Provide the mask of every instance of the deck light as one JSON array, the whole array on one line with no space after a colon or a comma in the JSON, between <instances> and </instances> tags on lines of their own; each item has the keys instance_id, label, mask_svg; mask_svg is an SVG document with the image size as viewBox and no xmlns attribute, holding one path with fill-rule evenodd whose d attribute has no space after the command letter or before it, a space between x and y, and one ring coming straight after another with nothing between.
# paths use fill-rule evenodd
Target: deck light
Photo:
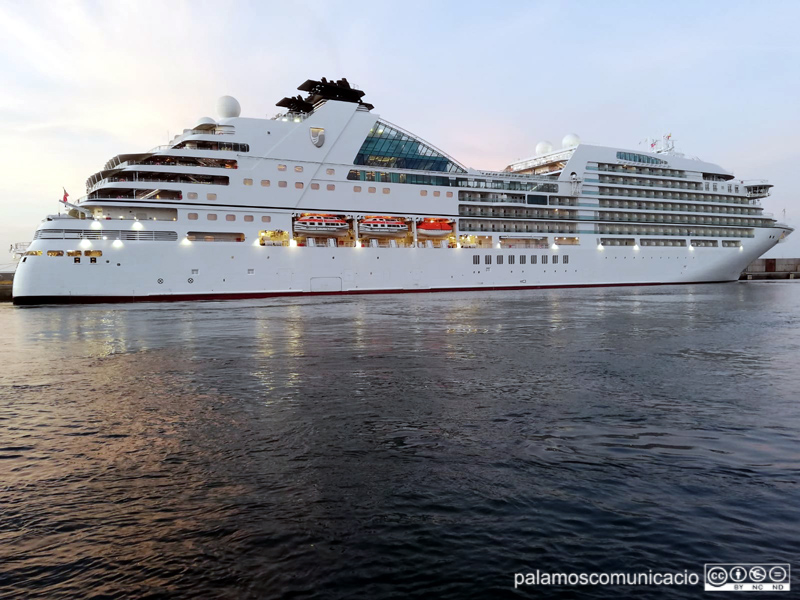
<instances>
[{"instance_id":1,"label":"deck light","mask_svg":"<svg viewBox=\"0 0 800 600\"><path fill-rule=\"evenodd\" d=\"M98 221L97 220L93 220L90 225L91 228L94 229L100 229L102 228L102 224Z\"/></svg>"},{"instance_id":2,"label":"deck light","mask_svg":"<svg viewBox=\"0 0 800 600\"><path fill-rule=\"evenodd\" d=\"M185 238L181 240L181 245L191 245L192 242L191 241L188 237L185 237Z\"/></svg>"},{"instance_id":3,"label":"deck light","mask_svg":"<svg viewBox=\"0 0 800 600\"><path fill-rule=\"evenodd\" d=\"M290 241L289 239L289 246L292 247L297 247L297 242L295 239L291 239Z\"/></svg>"},{"instance_id":4,"label":"deck light","mask_svg":"<svg viewBox=\"0 0 800 600\"><path fill-rule=\"evenodd\" d=\"M119 238L112 243L112 246L115 248L121 248L123 245L123 243Z\"/></svg>"},{"instance_id":5,"label":"deck light","mask_svg":"<svg viewBox=\"0 0 800 600\"><path fill-rule=\"evenodd\" d=\"M141 230L143 229L143 225L137 220L133 223L132 228L132 229L137 230Z\"/></svg>"},{"instance_id":6,"label":"deck light","mask_svg":"<svg viewBox=\"0 0 800 600\"><path fill-rule=\"evenodd\" d=\"M80 242L79 246L82 248L90 248L92 244L91 243L88 239L84 239Z\"/></svg>"},{"instance_id":7,"label":"deck light","mask_svg":"<svg viewBox=\"0 0 800 600\"><path fill-rule=\"evenodd\" d=\"M555 243L553 243L551 247L554 250L558 250L559 248L557 244Z\"/></svg>"}]
</instances>

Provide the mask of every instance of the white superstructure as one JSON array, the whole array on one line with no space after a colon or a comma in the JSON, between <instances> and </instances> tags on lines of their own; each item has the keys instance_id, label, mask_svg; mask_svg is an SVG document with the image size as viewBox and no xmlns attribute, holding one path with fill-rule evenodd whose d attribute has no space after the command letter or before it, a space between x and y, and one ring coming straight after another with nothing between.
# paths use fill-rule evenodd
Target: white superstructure
<instances>
[{"instance_id":1,"label":"white superstructure","mask_svg":"<svg viewBox=\"0 0 800 600\"><path fill-rule=\"evenodd\" d=\"M227 96L218 101L219 120L204 118L167 144L147 152L117 155L87 181L87 194L65 214L48 216L39 227L17 270L13 291L16 304L258 297L315 293L365 293L736 281L745 267L793 230L764 214L759 200L769 194L769 182L738 180L718 166L669 152L639 152L582 144L573 133L565 137L559 150L544 142L537 147L540 153L498 172L470 169L421 139L380 118L348 82L323 80L300 85L307 94L278 102L288 111L272 119L241 118L239 102Z\"/></svg>"}]
</instances>

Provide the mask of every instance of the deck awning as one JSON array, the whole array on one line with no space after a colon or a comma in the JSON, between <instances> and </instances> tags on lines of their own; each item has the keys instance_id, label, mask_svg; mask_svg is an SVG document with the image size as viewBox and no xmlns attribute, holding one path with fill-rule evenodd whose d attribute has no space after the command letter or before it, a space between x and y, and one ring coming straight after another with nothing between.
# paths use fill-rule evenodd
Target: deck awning
<instances>
[{"instance_id":1,"label":"deck awning","mask_svg":"<svg viewBox=\"0 0 800 600\"><path fill-rule=\"evenodd\" d=\"M114 168L125 162L133 160L141 160L148 157L153 155L152 151L147 153L127 154L121 154L114 157L107 162L104 169L109 170Z\"/></svg>"}]
</instances>

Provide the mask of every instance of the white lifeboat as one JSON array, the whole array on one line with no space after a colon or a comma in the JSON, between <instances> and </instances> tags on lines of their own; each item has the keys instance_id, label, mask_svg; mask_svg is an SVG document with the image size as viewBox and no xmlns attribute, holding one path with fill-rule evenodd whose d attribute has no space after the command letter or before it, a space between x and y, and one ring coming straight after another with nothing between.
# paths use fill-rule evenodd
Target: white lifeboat
<instances>
[{"instance_id":1,"label":"white lifeboat","mask_svg":"<svg viewBox=\"0 0 800 600\"><path fill-rule=\"evenodd\" d=\"M339 237L348 234L349 227L345 219L338 215L326 214L305 214L295 221L294 226L295 233L311 236L319 235L328 237L330 236Z\"/></svg>"},{"instance_id":2,"label":"white lifeboat","mask_svg":"<svg viewBox=\"0 0 800 600\"><path fill-rule=\"evenodd\" d=\"M367 216L359 223L359 229L365 236L380 237L400 237L408 234L408 226L404 220L396 217L374 216Z\"/></svg>"}]
</instances>

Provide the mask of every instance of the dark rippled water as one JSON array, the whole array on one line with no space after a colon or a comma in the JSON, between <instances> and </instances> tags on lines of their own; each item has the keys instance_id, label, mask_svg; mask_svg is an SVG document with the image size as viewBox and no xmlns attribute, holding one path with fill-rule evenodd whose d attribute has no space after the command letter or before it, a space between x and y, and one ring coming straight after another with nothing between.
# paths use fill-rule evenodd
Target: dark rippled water
<instances>
[{"instance_id":1,"label":"dark rippled water","mask_svg":"<svg viewBox=\"0 0 800 600\"><path fill-rule=\"evenodd\" d=\"M705 561L800 561L800 284L749 283L702 286L356 297L158 305L16 308L0 305L0 598L347 598L698 597L703 586L659 588L513 588L514 572L551 571L702 571Z\"/></svg>"}]
</instances>

